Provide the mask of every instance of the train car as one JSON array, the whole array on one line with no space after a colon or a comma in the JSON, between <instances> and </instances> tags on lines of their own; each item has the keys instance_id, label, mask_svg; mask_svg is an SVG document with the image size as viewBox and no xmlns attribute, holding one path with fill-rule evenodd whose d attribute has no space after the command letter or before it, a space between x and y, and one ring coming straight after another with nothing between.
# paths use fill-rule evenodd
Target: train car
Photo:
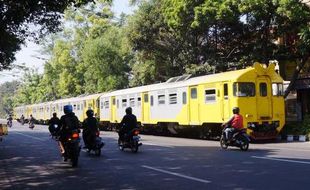
<instances>
[{"instance_id":1,"label":"train car","mask_svg":"<svg viewBox=\"0 0 310 190\"><path fill-rule=\"evenodd\" d=\"M164 83L139 87L111 92L100 97L101 104L100 108L102 113L100 116L105 123L115 124L119 123L124 113L125 108L129 106L133 108L133 113L136 114L141 125L151 126L161 128L166 128L171 132L175 132L191 128L199 129L200 135L205 136L219 133L221 129L219 125L228 120L232 115L232 108L236 106L239 107L244 118L244 125L253 139L266 139L275 138L284 125L285 120L283 90L283 79L274 71L275 65L271 63L267 69L256 62L253 67L245 69L191 78L186 77L175 78Z\"/></svg>"}]
</instances>

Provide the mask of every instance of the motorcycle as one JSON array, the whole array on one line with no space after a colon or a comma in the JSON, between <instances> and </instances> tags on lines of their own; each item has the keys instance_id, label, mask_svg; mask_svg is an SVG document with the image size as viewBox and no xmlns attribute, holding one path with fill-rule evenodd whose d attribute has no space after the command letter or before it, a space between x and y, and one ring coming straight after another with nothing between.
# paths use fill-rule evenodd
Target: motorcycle
<instances>
[{"instance_id":1,"label":"motorcycle","mask_svg":"<svg viewBox=\"0 0 310 190\"><path fill-rule=\"evenodd\" d=\"M73 130L67 137L65 142L64 143L64 148L65 152L63 156L64 156L65 160L68 159L70 159L72 167L76 167L78 164L78 160L80 152L81 147L80 145L79 130Z\"/></svg>"},{"instance_id":2,"label":"motorcycle","mask_svg":"<svg viewBox=\"0 0 310 190\"><path fill-rule=\"evenodd\" d=\"M138 153L139 146L143 145L141 144L143 143L139 142L141 137L137 134L139 134L139 130L136 128L134 129L128 133L125 133L122 141L119 137L118 144L119 148L122 152L125 148L130 148L132 152L136 153L137 151Z\"/></svg>"},{"instance_id":3,"label":"motorcycle","mask_svg":"<svg viewBox=\"0 0 310 190\"><path fill-rule=\"evenodd\" d=\"M248 150L249 146L250 139L246 132L246 129L242 129L234 133L230 141L229 142L226 140L226 136L225 131L226 128L225 127L222 131L221 137L220 140L220 144L222 149L227 149L229 145L230 146L233 146L238 147L243 151L244 151Z\"/></svg>"},{"instance_id":4,"label":"motorcycle","mask_svg":"<svg viewBox=\"0 0 310 190\"><path fill-rule=\"evenodd\" d=\"M87 150L88 148L88 153L90 153L91 151L95 151L94 152L96 156L100 156L101 154L101 149L104 145L104 142L102 142L102 138L100 136L100 132L98 132L100 131L96 132L96 136L94 140L93 138L93 143L89 145L86 146Z\"/></svg>"},{"instance_id":5,"label":"motorcycle","mask_svg":"<svg viewBox=\"0 0 310 190\"><path fill-rule=\"evenodd\" d=\"M12 120L8 120L7 122L7 126L11 128L12 126Z\"/></svg>"},{"instance_id":6,"label":"motorcycle","mask_svg":"<svg viewBox=\"0 0 310 190\"><path fill-rule=\"evenodd\" d=\"M33 122L29 121L29 128L33 130L34 126L35 127Z\"/></svg>"}]
</instances>

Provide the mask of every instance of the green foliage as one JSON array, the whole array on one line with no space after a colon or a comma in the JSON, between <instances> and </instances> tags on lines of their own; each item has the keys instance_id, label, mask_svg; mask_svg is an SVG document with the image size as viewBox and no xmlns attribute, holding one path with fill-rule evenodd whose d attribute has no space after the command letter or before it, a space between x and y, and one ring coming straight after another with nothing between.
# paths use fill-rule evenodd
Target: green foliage
<instances>
[{"instance_id":1,"label":"green foliage","mask_svg":"<svg viewBox=\"0 0 310 190\"><path fill-rule=\"evenodd\" d=\"M57 31L60 24L61 15L67 7L71 5L80 6L84 4L93 1L91 0L55 0L51 1L31 0L27 0L21 1L16 0L12 1L0 1L1 16L0 29L0 70L8 68L10 64L15 60L14 56L24 42L26 38L30 36L36 39L36 38L45 36L45 34L49 32L53 32ZM35 25L38 31L33 31L30 25Z\"/></svg>"},{"instance_id":2,"label":"green foliage","mask_svg":"<svg viewBox=\"0 0 310 190\"><path fill-rule=\"evenodd\" d=\"M310 115L305 115L303 121L299 122L293 122L285 125L283 132L288 135L310 135Z\"/></svg>"},{"instance_id":3,"label":"green foliage","mask_svg":"<svg viewBox=\"0 0 310 190\"><path fill-rule=\"evenodd\" d=\"M20 84L18 81L14 81L10 82L7 82L3 84L0 85L0 118L4 118L7 117L7 114L12 112L14 106L13 101L13 96L15 93L17 89Z\"/></svg>"}]
</instances>

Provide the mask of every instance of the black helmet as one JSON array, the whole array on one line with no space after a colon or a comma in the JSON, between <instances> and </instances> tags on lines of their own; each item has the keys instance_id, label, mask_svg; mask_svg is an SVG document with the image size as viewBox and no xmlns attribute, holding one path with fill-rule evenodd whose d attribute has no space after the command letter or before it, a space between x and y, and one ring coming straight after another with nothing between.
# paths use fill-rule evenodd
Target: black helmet
<instances>
[{"instance_id":1,"label":"black helmet","mask_svg":"<svg viewBox=\"0 0 310 190\"><path fill-rule=\"evenodd\" d=\"M127 115L128 114L132 114L132 108L131 107L127 107L125 111Z\"/></svg>"},{"instance_id":2,"label":"black helmet","mask_svg":"<svg viewBox=\"0 0 310 190\"><path fill-rule=\"evenodd\" d=\"M233 111L233 114L239 114L240 110L239 107L234 107L232 111Z\"/></svg>"},{"instance_id":3,"label":"black helmet","mask_svg":"<svg viewBox=\"0 0 310 190\"><path fill-rule=\"evenodd\" d=\"M53 114L53 117L57 117L57 113L55 111Z\"/></svg>"},{"instance_id":4,"label":"black helmet","mask_svg":"<svg viewBox=\"0 0 310 190\"><path fill-rule=\"evenodd\" d=\"M90 109L86 111L86 115L89 117L93 117L94 113L95 112L91 109Z\"/></svg>"}]
</instances>

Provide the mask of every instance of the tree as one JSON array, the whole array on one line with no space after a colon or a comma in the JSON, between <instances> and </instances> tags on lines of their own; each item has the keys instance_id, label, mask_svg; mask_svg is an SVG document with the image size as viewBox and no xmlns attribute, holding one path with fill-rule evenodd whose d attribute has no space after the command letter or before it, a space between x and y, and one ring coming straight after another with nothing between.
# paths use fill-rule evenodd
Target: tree
<instances>
[{"instance_id":1,"label":"tree","mask_svg":"<svg viewBox=\"0 0 310 190\"><path fill-rule=\"evenodd\" d=\"M25 41L26 37L32 37L36 39L43 36L47 33L57 31L59 26L61 22L62 14L67 7L73 5L77 7L92 1L93 0L55 0L51 1L41 0L13 0L11 1L0 1L1 18L0 23L0 70L9 68L10 63L14 62L14 54L19 50L21 46Z\"/></svg>"},{"instance_id":2,"label":"tree","mask_svg":"<svg viewBox=\"0 0 310 190\"><path fill-rule=\"evenodd\" d=\"M16 92L18 87L20 84L21 83L17 81L13 81L11 82L7 82L3 84L0 85L0 95L1 93L0 100L0 116L1 118L5 118L6 117L8 113L12 113L14 105L13 102L13 96Z\"/></svg>"}]
</instances>

